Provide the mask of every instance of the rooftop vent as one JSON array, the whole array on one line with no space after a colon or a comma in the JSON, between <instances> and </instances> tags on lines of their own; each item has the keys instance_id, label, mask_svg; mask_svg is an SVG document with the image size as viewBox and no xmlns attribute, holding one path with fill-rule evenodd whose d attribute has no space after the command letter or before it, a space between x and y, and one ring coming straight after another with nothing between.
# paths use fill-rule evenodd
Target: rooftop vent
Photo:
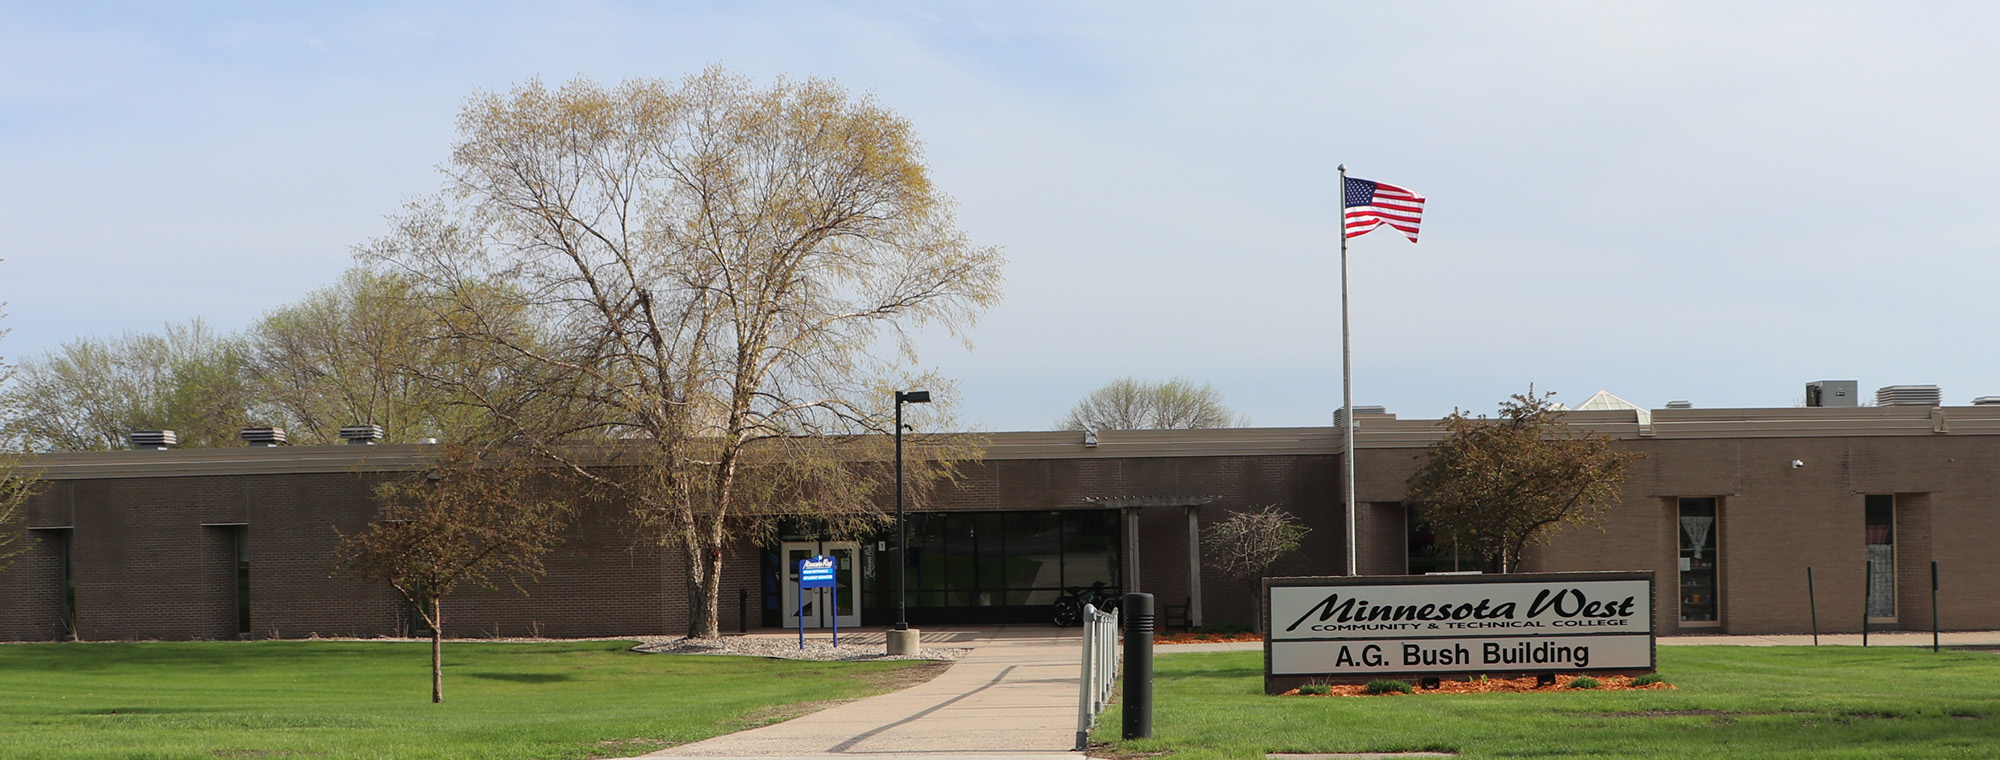
<instances>
[{"instance_id":1,"label":"rooftop vent","mask_svg":"<svg viewBox=\"0 0 2000 760\"><path fill-rule=\"evenodd\" d=\"M165 450L177 447L178 443L176 431L171 430L134 430L127 436L131 444L135 449L146 450Z\"/></svg>"},{"instance_id":2,"label":"rooftop vent","mask_svg":"<svg viewBox=\"0 0 2000 760\"><path fill-rule=\"evenodd\" d=\"M1806 385L1806 407L1858 407L1858 382L1849 380L1811 382Z\"/></svg>"},{"instance_id":3,"label":"rooftop vent","mask_svg":"<svg viewBox=\"0 0 2000 760\"><path fill-rule=\"evenodd\" d=\"M2000 406L2000 396L1982 396L1972 400L1972 405L1977 406Z\"/></svg>"},{"instance_id":4,"label":"rooftop vent","mask_svg":"<svg viewBox=\"0 0 2000 760\"><path fill-rule=\"evenodd\" d=\"M383 429L379 425L369 424L346 426L339 429L339 437L347 441L351 445L373 445L384 437Z\"/></svg>"},{"instance_id":5,"label":"rooftop vent","mask_svg":"<svg viewBox=\"0 0 2000 760\"><path fill-rule=\"evenodd\" d=\"M1666 409L1693 409L1693 405L1690 401L1682 400L1674 400L1666 403Z\"/></svg>"},{"instance_id":6,"label":"rooftop vent","mask_svg":"<svg viewBox=\"0 0 2000 760\"><path fill-rule=\"evenodd\" d=\"M251 427L241 429L239 437L253 447L272 447L281 446L286 443L286 433L284 429L273 427Z\"/></svg>"},{"instance_id":7,"label":"rooftop vent","mask_svg":"<svg viewBox=\"0 0 2000 760\"><path fill-rule=\"evenodd\" d=\"M1941 391L1937 385L1893 385L1883 387L1877 390L1876 402L1878 406L1900 406L1904 405L1925 406L1941 406Z\"/></svg>"},{"instance_id":8,"label":"rooftop vent","mask_svg":"<svg viewBox=\"0 0 2000 760\"><path fill-rule=\"evenodd\" d=\"M1372 416L1389 416L1384 405L1357 405L1353 407L1357 422L1357 428L1361 418ZM1335 409L1333 415L1334 427L1344 427L1343 409Z\"/></svg>"}]
</instances>

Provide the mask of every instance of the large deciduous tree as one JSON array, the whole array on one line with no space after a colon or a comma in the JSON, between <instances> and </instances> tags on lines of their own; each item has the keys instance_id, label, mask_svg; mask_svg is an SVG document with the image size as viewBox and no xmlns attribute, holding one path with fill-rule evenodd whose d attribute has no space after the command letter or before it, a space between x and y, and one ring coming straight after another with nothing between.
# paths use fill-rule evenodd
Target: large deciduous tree
<instances>
[{"instance_id":1,"label":"large deciduous tree","mask_svg":"<svg viewBox=\"0 0 2000 760\"><path fill-rule=\"evenodd\" d=\"M504 578L516 587L543 574L542 556L556 545L569 512L566 500L555 496L550 480L563 472L523 457L447 444L428 469L404 479L384 483L376 492L383 505L375 520L363 530L341 540L343 567L365 578L389 584L420 614L432 633L432 701L442 702L443 599L468 582L496 588L496 577Z\"/></svg>"},{"instance_id":2,"label":"large deciduous tree","mask_svg":"<svg viewBox=\"0 0 2000 760\"><path fill-rule=\"evenodd\" d=\"M117 339L82 338L20 364L13 383L0 397L10 414L2 430L9 444L35 451L84 451L128 448L127 434L136 429L173 429L185 447L239 446L238 432L248 423L255 400L246 380L244 351L238 339L218 334L199 319L183 324L169 324L161 334L129 333Z\"/></svg>"},{"instance_id":3,"label":"large deciduous tree","mask_svg":"<svg viewBox=\"0 0 2000 760\"><path fill-rule=\"evenodd\" d=\"M932 184L911 124L867 97L854 98L833 82L781 80L764 89L716 67L681 81L635 80L611 88L580 80L552 90L537 82L473 98L463 110L443 194L412 206L390 234L366 248L364 259L417 283L457 340L480 343L494 362L475 371L443 371L432 377L502 422L510 438L566 465L631 506L635 524L685 557L690 594L689 636L716 637L723 549L748 516L798 512L837 522L876 515L889 482L883 434L890 431L890 390L935 384L905 375L915 358L911 330L934 325L957 335L998 298L1003 260L997 249L975 245L955 226L952 201ZM523 315L537 327L535 341L524 341L489 315L498 308ZM504 283L503 304L470 299L475 283Z\"/></svg>"},{"instance_id":4,"label":"large deciduous tree","mask_svg":"<svg viewBox=\"0 0 2000 760\"><path fill-rule=\"evenodd\" d=\"M1501 403L1497 418L1474 417L1459 409L1442 421L1447 435L1431 448L1429 461L1410 478L1406 498L1421 518L1436 527L1455 551L1485 557L1494 572L1514 571L1527 545L1545 543L1564 526L1595 524L1619 498L1619 489L1632 463L1644 455L1615 448L1612 441L1592 433L1574 431L1563 419L1565 412L1551 402L1552 394L1537 394L1532 388Z\"/></svg>"},{"instance_id":5,"label":"large deciduous tree","mask_svg":"<svg viewBox=\"0 0 2000 760\"><path fill-rule=\"evenodd\" d=\"M359 268L345 274L340 282L266 314L246 338L250 377L259 402L286 429L293 444L337 444L340 427L361 424L380 425L387 442L412 442L429 437L461 441L484 422L480 415L455 402L452 393L424 380L447 366L477 366L478 362L444 335L445 330L421 304L410 279ZM506 314L490 309L490 318L506 323ZM468 286L468 299L477 299L480 289Z\"/></svg>"},{"instance_id":6,"label":"large deciduous tree","mask_svg":"<svg viewBox=\"0 0 2000 760\"><path fill-rule=\"evenodd\" d=\"M1236 414L1223 404L1222 394L1209 384L1197 384L1182 377L1163 382L1141 381L1129 377L1116 380L1091 392L1055 424L1060 430L1198 429L1246 426L1249 420Z\"/></svg>"},{"instance_id":7,"label":"large deciduous tree","mask_svg":"<svg viewBox=\"0 0 2000 760\"><path fill-rule=\"evenodd\" d=\"M1200 534L1203 562L1226 577L1244 584L1258 601L1258 610L1252 628L1261 633L1263 620L1261 581L1272 566L1285 556L1297 550L1310 529L1297 523L1292 515L1273 504L1254 511L1237 512L1204 528Z\"/></svg>"}]
</instances>

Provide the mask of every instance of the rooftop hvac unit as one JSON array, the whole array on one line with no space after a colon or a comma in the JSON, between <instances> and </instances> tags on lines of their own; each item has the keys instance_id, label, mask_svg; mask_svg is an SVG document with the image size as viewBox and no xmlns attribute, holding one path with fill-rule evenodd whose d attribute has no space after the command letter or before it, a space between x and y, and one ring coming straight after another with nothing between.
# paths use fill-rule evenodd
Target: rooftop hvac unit
<instances>
[{"instance_id":1,"label":"rooftop hvac unit","mask_svg":"<svg viewBox=\"0 0 2000 760\"><path fill-rule=\"evenodd\" d=\"M134 430L129 435L129 440L135 449L150 450L164 450L178 446L176 431L170 430Z\"/></svg>"},{"instance_id":2,"label":"rooftop hvac unit","mask_svg":"<svg viewBox=\"0 0 2000 760\"><path fill-rule=\"evenodd\" d=\"M384 431L379 425L371 424L360 424L340 427L338 435L350 445L372 445L384 438Z\"/></svg>"},{"instance_id":3,"label":"rooftop hvac unit","mask_svg":"<svg viewBox=\"0 0 2000 760\"><path fill-rule=\"evenodd\" d=\"M1682 400L1667 401L1666 409L1693 409L1693 405L1690 401Z\"/></svg>"},{"instance_id":4,"label":"rooftop hvac unit","mask_svg":"<svg viewBox=\"0 0 2000 760\"><path fill-rule=\"evenodd\" d=\"M1357 420L1356 427L1360 427L1359 420L1364 417L1373 416L1387 416L1386 407L1382 405L1355 405L1353 409ZM1333 414L1335 427L1344 427L1343 409L1336 409Z\"/></svg>"},{"instance_id":5,"label":"rooftop hvac unit","mask_svg":"<svg viewBox=\"0 0 2000 760\"><path fill-rule=\"evenodd\" d=\"M253 447L272 447L284 445L287 441L285 429L273 427L250 427L241 429L239 437L249 445Z\"/></svg>"},{"instance_id":6,"label":"rooftop hvac unit","mask_svg":"<svg viewBox=\"0 0 2000 760\"><path fill-rule=\"evenodd\" d=\"M1937 385L1892 385L1878 389L1876 397L1877 406L1899 406L1903 405L1926 406L1941 406L1941 391Z\"/></svg>"},{"instance_id":7,"label":"rooftop hvac unit","mask_svg":"<svg viewBox=\"0 0 2000 760\"><path fill-rule=\"evenodd\" d=\"M1972 400L1972 405L1977 406L2000 406L2000 396L1982 396Z\"/></svg>"},{"instance_id":8,"label":"rooftop hvac unit","mask_svg":"<svg viewBox=\"0 0 2000 760\"><path fill-rule=\"evenodd\" d=\"M1806 407L1858 407L1858 382L1850 380L1822 381L1808 383L1806 387Z\"/></svg>"}]
</instances>

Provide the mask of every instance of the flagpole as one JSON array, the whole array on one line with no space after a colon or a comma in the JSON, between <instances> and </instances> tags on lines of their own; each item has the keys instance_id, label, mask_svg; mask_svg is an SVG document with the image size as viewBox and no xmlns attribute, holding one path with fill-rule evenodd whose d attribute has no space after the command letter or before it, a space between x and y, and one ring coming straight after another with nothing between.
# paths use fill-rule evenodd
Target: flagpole
<instances>
[{"instance_id":1,"label":"flagpole","mask_svg":"<svg viewBox=\"0 0 2000 760\"><path fill-rule=\"evenodd\" d=\"M1355 454L1355 423L1352 401L1352 374L1349 297L1348 236L1346 232L1347 186L1346 167L1342 163L1338 168L1340 177L1339 190L1341 201L1340 229L1341 251L1341 328L1343 363L1343 409L1342 418L1343 436L1344 500L1347 555L1346 575L1358 576L1358 553L1356 519Z\"/></svg>"}]
</instances>

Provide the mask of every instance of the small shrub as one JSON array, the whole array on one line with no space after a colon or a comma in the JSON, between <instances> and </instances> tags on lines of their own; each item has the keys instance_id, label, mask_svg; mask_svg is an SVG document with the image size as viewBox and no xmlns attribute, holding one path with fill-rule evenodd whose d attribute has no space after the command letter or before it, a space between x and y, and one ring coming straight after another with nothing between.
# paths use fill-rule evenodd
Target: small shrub
<instances>
[{"instance_id":1,"label":"small shrub","mask_svg":"<svg viewBox=\"0 0 2000 760\"><path fill-rule=\"evenodd\" d=\"M1643 686L1665 682L1659 673L1655 672L1642 675L1634 678L1631 682L1631 686Z\"/></svg>"},{"instance_id":2,"label":"small shrub","mask_svg":"<svg viewBox=\"0 0 2000 760\"><path fill-rule=\"evenodd\" d=\"M1304 695L1323 696L1330 694L1330 685L1321 683L1310 683L1300 686L1298 690L1300 694Z\"/></svg>"},{"instance_id":3,"label":"small shrub","mask_svg":"<svg viewBox=\"0 0 2000 760\"><path fill-rule=\"evenodd\" d=\"M1600 682L1593 678L1588 676L1580 676L1573 679L1568 683L1568 688L1577 689L1595 689L1600 687Z\"/></svg>"},{"instance_id":4,"label":"small shrub","mask_svg":"<svg viewBox=\"0 0 2000 760\"><path fill-rule=\"evenodd\" d=\"M1399 680L1377 679L1369 682L1364 689L1367 694L1376 695L1391 693L1409 693L1413 690L1408 683Z\"/></svg>"}]
</instances>

